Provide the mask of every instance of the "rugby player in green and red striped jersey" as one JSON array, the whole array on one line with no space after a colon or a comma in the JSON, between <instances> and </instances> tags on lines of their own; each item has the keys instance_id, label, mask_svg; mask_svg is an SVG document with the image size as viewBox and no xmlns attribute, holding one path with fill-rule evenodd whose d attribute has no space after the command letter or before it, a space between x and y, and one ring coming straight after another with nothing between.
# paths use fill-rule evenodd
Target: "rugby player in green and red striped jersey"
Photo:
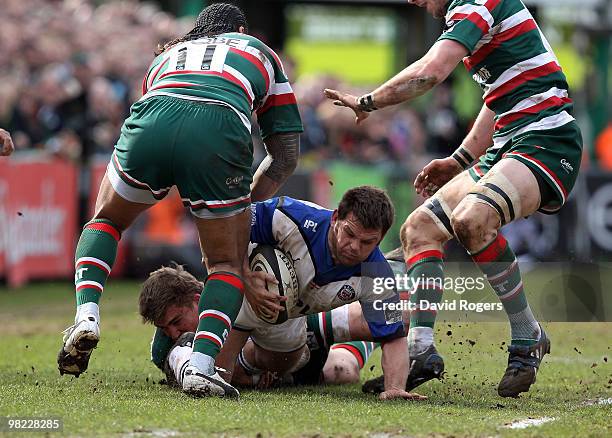
<instances>
[{"instance_id":1,"label":"rugby player in green and red striped jersey","mask_svg":"<svg viewBox=\"0 0 612 438\"><path fill-rule=\"evenodd\" d=\"M521 0L408 0L412 4L425 8L436 18L445 18L445 28L439 39L424 56L371 93L358 97L332 90L325 90L326 95L338 105L354 109L359 124L373 110L400 103L422 95L447 77L461 60L476 82L482 87L484 104L473 127L457 150L449 157L432 161L417 175L415 189L429 199L408 217L401 230L403 248L410 275L416 278L423 275L436 279L443 278L443 244L454 236L460 241L487 277L507 313L511 328L508 365L497 391L502 397L515 397L529 390L544 355L550 351L550 341L534 317L526 299L516 257L499 231L503 225L536 212L555 213L563 206L575 182L580 165L582 149L581 133L571 113L572 105L565 76L554 53L529 12ZM432 343L436 311L418 309L410 315L409 346L412 364L408 382L424 382L440 374L434 371L443 369L443 362ZM425 301L440 303L442 289L427 286L417 288L410 299L415 304Z\"/></svg>"},{"instance_id":2,"label":"rugby player in green and red striped jersey","mask_svg":"<svg viewBox=\"0 0 612 438\"><path fill-rule=\"evenodd\" d=\"M272 196L294 170L299 154L299 136L302 126L294 95L278 56L262 42L245 34L247 24L242 10L230 4L216 3L205 8L197 18L194 29L185 35L160 47L142 85L143 97L132 106L130 116L124 124L99 192L94 219L84 226L76 251L76 289L77 309L75 324L67 329L58 358L59 372L77 375L86 370L92 350L99 341L99 301L114 262L120 236L139 214L161 199L176 185L184 203L191 211L196 221L205 262L209 273L199 304L199 320L192 354L182 389L194 395L238 396L238 392L221 378L215 370L214 361L241 306L243 297L243 265L249 239L251 216L250 201L264 200ZM251 170L253 151L251 136L251 116L256 114L268 155L254 175Z\"/></svg>"}]
</instances>

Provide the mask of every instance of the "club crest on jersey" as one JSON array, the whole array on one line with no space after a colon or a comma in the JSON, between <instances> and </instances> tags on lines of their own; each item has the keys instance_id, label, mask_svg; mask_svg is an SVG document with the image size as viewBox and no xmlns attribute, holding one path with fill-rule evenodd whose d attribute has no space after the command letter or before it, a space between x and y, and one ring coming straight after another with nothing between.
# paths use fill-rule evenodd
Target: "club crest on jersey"
<instances>
[{"instance_id":1,"label":"club crest on jersey","mask_svg":"<svg viewBox=\"0 0 612 438\"><path fill-rule=\"evenodd\" d=\"M350 301L354 300L356 296L356 292L354 288L347 284L341 288L337 294L338 299L342 301Z\"/></svg>"},{"instance_id":2,"label":"club crest on jersey","mask_svg":"<svg viewBox=\"0 0 612 438\"><path fill-rule=\"evenodd\" d=\"M478 83L484 83L491 77L491 73L484 67L483 67L479 70L473 75L473 79Z\"/></svg>"}]
</instances>

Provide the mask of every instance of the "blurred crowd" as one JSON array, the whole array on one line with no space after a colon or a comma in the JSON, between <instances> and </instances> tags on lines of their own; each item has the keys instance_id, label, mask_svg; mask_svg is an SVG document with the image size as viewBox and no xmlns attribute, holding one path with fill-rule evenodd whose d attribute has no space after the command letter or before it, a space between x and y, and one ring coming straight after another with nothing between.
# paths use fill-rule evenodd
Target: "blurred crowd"
<instances>
[{"instance_id":1,"label":"blurred crowd","mask_svg":"<svg viewBox=\"0 0 612 438\"><path fill-rule=\"evenodd\" d=\"M193 17L177 18L163 11L156 4L132 0L105 2L89 0L3 0L0 14L0 126L12 133L18 156L28 153L44 154L84 165L107 160L119 136L122 123L129 113L130 104L140 97L142 80L158 46L192 29ZM356 127L352 111L335 107L322 95L323 88L336 88L360 94L370 90L355 88L327 75L296 78L294 62L281 54L299 103L305 129L301 144L301 164L304 170L316 168L328 160L339 159L350 162L401 166L414 171L431 155L446 155L456 147L465 131L452 107L452 92L449 84L438 87L420 112L408 106L374 112L366 123ZM200 253L193 225L181 204L177 193L173 193L140 218L131 232L130 272L143 274L170 259L186 264L196 273L201 273ZM91 205L87 176L80 179L81 204L80 215L81 223L89 218ZM258 133L254 131L255 165L263 158L265 152ZM82 166L82 177L87 175L88 166ZM257 37L265 41L265 34Z\"/></svg>"},{"instance_id":2,"label":"blurred crowd","mask_svg":"<svg viewBox=\"0 0 612 438\"><path fill-rule=\"evenodd\" d=\"M106 2L93 0L2 0L0 10L0 125L12 134L18 155L33 151L87 165L98 155L106 162L119 136L122 123L129 113L130 104L140 97L142 79L158 46L192 29L193 17L177 18L163 11L156 4L131 0ZM355 87L328 75L296 76L296 63L280 53L299 103L305 129L301 143L301 170L317 169L324 163L337 159L347 162L397 168L406 182L433 157L447 156L459 145L471 122L460 117L455 109L458 87L450 78L415 104L393 107L374 112L366 123L355 125L352 111L334 106L323 94L323 88L334 88L360 95L372 89ZM169 259L188 265L192 271L201 274L200 253L194 228L177 193L173 192L133 226L131 273L144 275ZM612 171L612 121L595 141L597 159L602 168ZM508 236L531 244L538 235L537 224L531 220L508 230ZM91 194L86 186L89 166L82 166L80 221L90 218ZM255 131L255 165L263 158L265 151ZM523 252L539 255L537 251L530 247ZM265 34L257 37L265 41Z\"/></svg>"},{"instance_id":3,"label":"blurred crowd","mask_svg":"<svg viewBox=\"0 0 612 438\"><path fill-rule=\"evenodd\" d=\"M12 133L17 150L36 149L77 161L85 160L93 154L111 151L131 102L138 98L143 75L152 59L156 44L188 30L190 23L176 19L148 3L126 2L105 3L97 7L89 1L3 0L0 12L0 125Z\"/></svg>"},{"instance_id":4,"label":"blurred crowd","mask_svg":"<svg viewBox=\"0 0 612 438\"><path fill-rule=\"evenodd\" d=\"M122 122L129 113L129 105L140 96L142 78L153 57L156 46L188 31L192 26L193 18L178 19L162 11L152 3L130 1L108 2L98 5L88 0L3 0L0 17L0 126L12 132L17 150L37 150L78 162L87 162L94 154L110 154L118 137ZM317 163L321 160L336 158L366 163L394 162L407 163L426 152L435 155L445 155L456 147L465 131L451 105L451 86L439 86L426 109L419 113L407 106L373 113L371 120L361 126L355 126L351 111L334 108L323 96L322 90L327 87L352 88L329 76L301 77L294 84L306 130L302 140L303 163ZM286 64L290 78L294 78L291 59ZM259 146L256 160L264 155L261 142L255 141ZM355 94L367 91L354 89Z\"/></svg>"}]
</instances>

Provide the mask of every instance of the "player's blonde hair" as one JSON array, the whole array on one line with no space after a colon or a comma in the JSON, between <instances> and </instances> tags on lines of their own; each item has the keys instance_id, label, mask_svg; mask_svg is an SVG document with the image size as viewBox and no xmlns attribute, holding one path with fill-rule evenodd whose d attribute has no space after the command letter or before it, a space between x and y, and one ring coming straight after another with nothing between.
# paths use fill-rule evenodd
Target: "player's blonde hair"
<instances>
[{"instance_id":1,"label":"player's blonde hair","mask_svg":"<svg viewBox=\"0 0 612 438\"><path fill-rule=\"evenodd\" d=\"M163 266L152 272L142 286L139 298L139 312L145 323L154 323L162 318L170 306L175 305L179 307L188 307L193 301L194 295L203 291L203 284L187 271L181 265L175 264L170 267Z\"/></svg>"}]
</instances>

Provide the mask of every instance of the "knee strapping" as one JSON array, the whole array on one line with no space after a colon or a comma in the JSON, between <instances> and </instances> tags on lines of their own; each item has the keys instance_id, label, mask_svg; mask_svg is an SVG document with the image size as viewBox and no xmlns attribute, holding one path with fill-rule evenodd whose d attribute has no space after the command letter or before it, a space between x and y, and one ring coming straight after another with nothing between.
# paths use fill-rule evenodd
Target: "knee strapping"
<instances>
[{"instance_id":1,"label":"knee strapping","mask_svg":"<svg viewBox=\"0 0 612 438\"><path fill-rule=\"evenodd\" d=\"M511 181L500 172L489 172L484 178L479 181L469 193L466 198L471 199L475 202L479 202L487 204L498 212L502 226L512 221L516 218L522 217L520 194Z\"/></svg>"},{"instance_id":2,"label":"knee strapping","mask_svg":"<svg viewBox=\"0 0 612 438\"><path fill-rule=\"evenodd\" d=\"M451 211L448 205L442 197L436 196L425 202L423 211L429 216L444 235L449 239L453 237L454 233L452 228L450 219Z\"/></svg>"}]
</instances>

